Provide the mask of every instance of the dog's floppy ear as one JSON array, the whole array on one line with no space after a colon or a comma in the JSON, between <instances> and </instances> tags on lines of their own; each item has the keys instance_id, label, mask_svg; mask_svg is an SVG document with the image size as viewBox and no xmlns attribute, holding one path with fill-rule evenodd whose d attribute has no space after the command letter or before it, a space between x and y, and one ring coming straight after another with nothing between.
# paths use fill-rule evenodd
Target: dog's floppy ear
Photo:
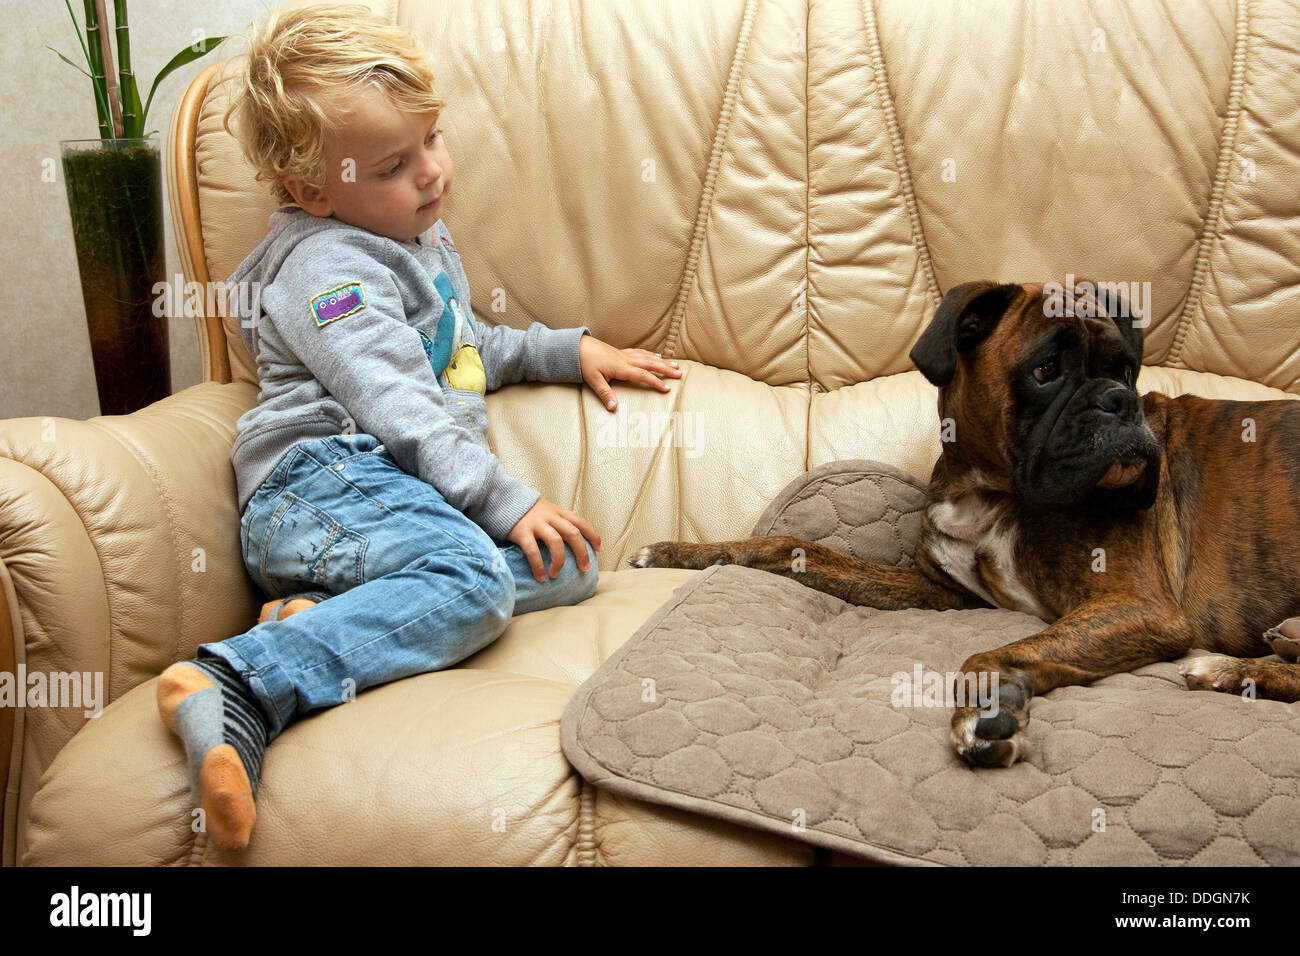
<instances>
[{"instance_id":1,"label":"dog's floppy ear","mask_svg":"<svg viewBox=\"0 0 1300 956\"><path fill-rule=\"evenodd\" d=\"M931 383L941 387L947 385L954 376L959 354L975 346L990 334L1010 304L1021 290L1020 286L1012 284L999 284L989 281L967 282L952 288L944 297L930 323L909 353L911 360Z\"/></svg>"}]
</instances>

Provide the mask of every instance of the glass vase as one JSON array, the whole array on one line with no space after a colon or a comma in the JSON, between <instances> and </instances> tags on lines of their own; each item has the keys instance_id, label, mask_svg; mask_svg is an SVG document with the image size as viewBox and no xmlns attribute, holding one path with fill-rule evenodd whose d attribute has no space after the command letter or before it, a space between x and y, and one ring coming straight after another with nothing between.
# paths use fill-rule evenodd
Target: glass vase
<instances>
[{"instance_id":1,"label":"glass vase","mask_svg":"<svg viewBox=\"0 0 1300 956\"><path fill-rule=\"evenodd\" d=\"M172 393L167 314L155 315L155 285L164 281L165 262L162 211L162 172L160 150L156 139L61 140L60 149L101 412L102 415L129 414Z\"/></svg>"}]
</instances>

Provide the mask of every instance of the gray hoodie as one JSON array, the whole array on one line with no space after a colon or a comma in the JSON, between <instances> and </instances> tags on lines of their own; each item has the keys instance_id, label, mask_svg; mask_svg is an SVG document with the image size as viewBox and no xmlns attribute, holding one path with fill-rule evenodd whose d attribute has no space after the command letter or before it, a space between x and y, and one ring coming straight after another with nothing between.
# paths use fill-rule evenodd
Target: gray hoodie
<instances>
[{"instance_id":1,"label":"gray hoodie","mask_svg":"<svg viewBox=\"0 0 1300 956\"><path fill-rule=\"evenodd\" d=\"M430 233L404 243L288 205L270 216L270 232L229 278L232 303L237 294L245 305L240 332L257 366L260 388L257 405L239 417L232 453L241 515L252 494L294 444L331 435L363 432L377 437L400 468L430 484L451 504L501 543L541 494L509 476L488 446L485 392L522 381L581 383L579 342L587 327L553 330L535 321L527 330L487 325L472 317L468 283L450 235L440 219Z\"/></svg>"}]
</instances>

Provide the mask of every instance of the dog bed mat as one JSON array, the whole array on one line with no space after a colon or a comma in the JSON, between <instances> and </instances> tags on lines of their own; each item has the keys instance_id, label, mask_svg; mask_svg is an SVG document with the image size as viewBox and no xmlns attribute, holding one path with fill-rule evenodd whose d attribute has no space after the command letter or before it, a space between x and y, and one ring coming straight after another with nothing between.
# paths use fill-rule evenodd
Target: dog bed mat
<instances>
[{"instance_id":1,"label":"dog bed mat","mask_svg":"<svg viewBox=\"0 0 1300 956\"><path fill-rule=\"evenodd\" d=\"M611 791L724 819L884 863L919 865L1247 865L1300 864L1300 705L1187 689L1175 662L1155 664L1082 687L1059 688L1031 701L1027 757L1010 768L970 768L949 749L950 715L938 682L972 654L1030 635L1044 626L1034 617L1006 610L889 611L853 606L781 576L726 564L705 569L683 584L579 690L562 715L562 743L567 759L587 780ZM909 565L924 501L924 483L887 465L860 460L825 464L796 479L769 507L752 533L793 535L876 561Z\"/></svg>"}]
</instances>

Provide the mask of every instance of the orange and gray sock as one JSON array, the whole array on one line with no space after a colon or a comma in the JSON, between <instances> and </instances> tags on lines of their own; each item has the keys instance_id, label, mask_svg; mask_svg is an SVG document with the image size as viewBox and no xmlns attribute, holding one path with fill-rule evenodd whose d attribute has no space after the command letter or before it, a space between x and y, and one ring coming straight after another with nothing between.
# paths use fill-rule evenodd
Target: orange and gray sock
<instances>
[{"instance_id":1,"label":"orange and gray sock","mask_svg":"<svg viewBox=\"0 0 1300 956\"><path fill-rule=\"evenodd\" d=\"M193 797L204 811L205 827L219 847L241 850L247 846L256 814L255 799L269 733L267 721L252 693L225 659L214 656L174 664L161 674L158 686L158 706L163 722L182 739L188 759Z\"/></svg>"}]
</instances>

